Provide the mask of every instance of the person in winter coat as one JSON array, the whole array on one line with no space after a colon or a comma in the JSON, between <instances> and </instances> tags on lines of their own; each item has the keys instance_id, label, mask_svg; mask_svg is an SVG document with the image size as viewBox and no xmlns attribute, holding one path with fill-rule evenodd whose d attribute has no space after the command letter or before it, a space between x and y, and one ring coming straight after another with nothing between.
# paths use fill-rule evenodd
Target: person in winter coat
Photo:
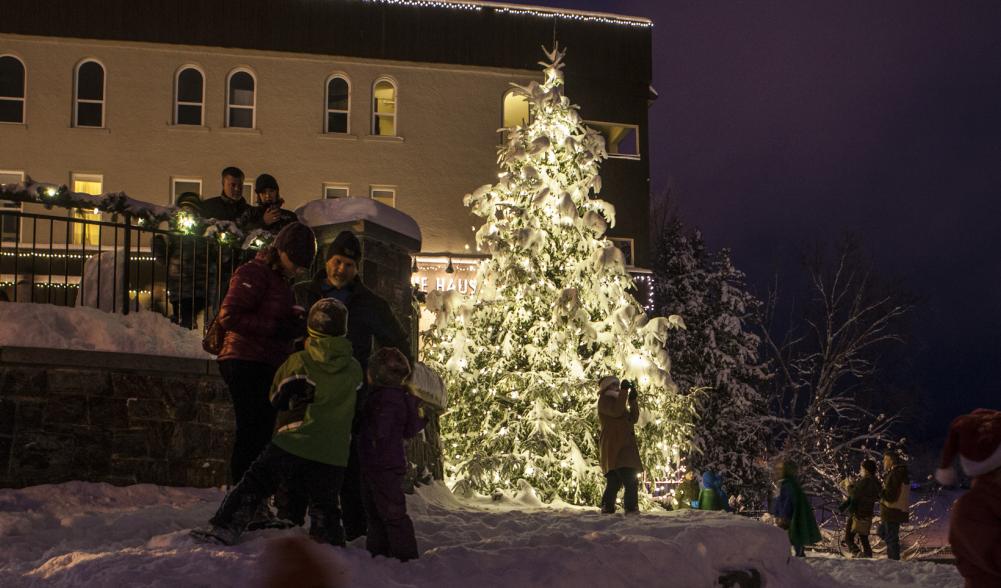
<instances>
[{"instance_id":1,"label":"person in winter coat","mask_svg":"<svg viewBox=\"0 0 1001 588\"><path fill-rule=\"evenodd\" d=\"M777 464L775 473L779 486L779 493L772 504L771 513L779 527L787 530L796 557L805 557L805 545L810 545L821 541L821 537L811 505L797 478L798 469L796 465L790 461L786 460Z\"/></svg>"},{"instance_id":2,"label":"person in winter coat","mask_svg":"<svg viewBox=\"0 0 1001 588\"><path fill-rule=\"evenodd\" d=\"M342 231L327 248L324 265L311 280L295 284L295 296L298 304L307 308L321 298L336 298L345 304L349 311L348 338L351 342L354 355L366 373L370 355L375 347L392 347L398 349L412 362L409 339L386 301L364 285L358 274L362 251L359 241L351 231ZM348 541L366 534L366 517L362 500L361 472L355 442L352 441L351 457L341 491L342 514ZM302 518L303 504L301 496L280 493L279 512L291 520ZM361 409L365 404L367 386L359 391L354 432L358 433Z\"/></svg>"},{"instance_id":3,"label":"person in winter coat","mask_svg":"<svg viewBox=\"0 0 1001 588\"><path fill-rule=\"evenodd\" d=\"M311 537L318 542L344 546L345 540L341 524L336 492L347 464L351 422L354 414L355 391L362 381L361 365L352 357L350 344L344 336L347 323L347 309L337 300L322 300L310 309L307 322L309 334L304 350L291 355L275 373L269 396L271 404L280 412L279 426L270 442L233 489L227 495L210 521L211 527L192 531L194 538L234 544L281 482L293 484L302 489L308 498Z\"/></svg>"},{"instance_id":4,"label":"person in winter coat","mask_svg":"<svg viewBox=\"0 0 1001 588\"><path fill-rule=\"evenodd\" d=\"M362 472L364 506L367 519L366 547L373 557L380 555L405 561L419 557L413 524L407 514L403 483L407 468L404 441L413 437L427 424L419 412L420 401L405 387L404 382L410 373L409 363L404 355L396 348L381 348L371 356L367 375L370 388L366 404L362 410L362 420L357 444Z\"/></svg>"},{"instance_id":5,"label":"person in winter coat","mask_svg":"<svg viewBox=\"0 0 1001 588\"><path fill-rule=\"evenodd\" d=\"M729 510L729 505L728 498L722 487L722 481L721 477L711 471L705 471L702 477L702 488L699 494L698 505L698 510Z\"/></svg>"},{"instance_id":6,"label":"person in winter coat","mask_svg":"<svg viewBox=\"0 0 1001 588\"><path fill-rule=\"evenodd\" d=\"M205 200L202 204L202 216L207 219L236 222L250 207L243 195L243 183L245 176L243 171L236 167L226 167L222 172L222 187L220 196Z\"/></svg>"},{"instance_id":7,"label":"person in winter coat","mask_svg":"<svg viewBox=\"0 0 1001 588\"><path fill-rule=\"evenodd\" d=\"M967 476L972 478L971 489L960 497L952 507L950 518L949 542L956 559L957 568L964 578L966 588L984 588L1001 586L1001 411L988 409L976 409L972 413L958 417L951 423L942 456L941 464L934 477L944 485L953 485L956 477L953 463L957 455Z\"/></svg>"},{"instance_id":8,"label":"person in winter coat","mask_svg":"<svg viewBox=\"0 0 1001 588\"><path fill-rule=\"evenodd\" d=\"M881 521L876 533L883 539L887 546L887 559L899 560L901 549L899 535L900 525L908 521L909 517L909 493L910 483L908 471L902 455L898 451L890 450L884 453L883 461L884 469L884 482L880 497Z\"/></svg>"},{"instance_id":9,"label":"person in winter coat","mask_svg":"<svg viewBox=\"0 0 1001 588\"><path fill-rule=\"evenodd\" d=\"M238 220L250 207L243 195L243 183L245 177L243 171L235 167L227 167L222 172L222 191L220 196L208 199L202 202L201 211L203 219L214 219L220 221L229 221L236 224ZM228 284L235 268L246 260L242 250L234 247L223 246L219 255L219 261L221 276L220 282L224 286Z\"/></svg>"},{"instance_id":10,"label":"person in winter coat","mask_svg":"<svg viewBox=\"0 0 1001 588\"><path fill-rule=\"evenodd\" d=\"M639 411L636 388L627 379L621 383L616 376L605 376L599 382L598 414L601 427L599 440L600 454L600 465L606 479L606 485L601 501L601 512L608 514L614 513L616 509L616 500L619 489L624 487L624 507L626 514L638 514L638 475L643 469L634 430L634 426L639 417Z\"/></svg>"},{"instance_id":11,"label":"person in winter coat","mask_svg":"<svg viewBox=\"0 0 1001 588\"><path fill-rule=\"evenodd\" d=\"M876 476L876 462L870 459L866 459L862 462L860 470L860 477L848 486L848 504L847 511L849 515L845 537L845 543L854 556L861 555L866 558L872 557L872 551L869 538L875 506L880 497L880 486ZM856 542L856 536L861 544L861 550Z\"/></svg>"},{"instance_id":12,"label":"person in winter coat","mask_svg":"<svg viewBox=\"0 0 1001 588\"><path fill-rule=\"evenodd\" d=\"M678 486L675 493L675 499L678 509L693 508L693 501L697 506L700 492L699 481L696 479L694 470L686 470L682 481Z\"/></svg>"},{"instance_id":13,"label":"person in winter coat","mask_svg":"<svg viewBox=\"0 0 1001 588\"><path fill-rule=\"evenodd\" d=\"M257 199L257 205L249 208L236 220L237 224L246 234L258 228L277 234L285 225L299 221L295 213L282 207L284 201L281 197L277 180L269 174L262 174L255 179L255 192Z\"/></svg>"},{"instance_id":14,"label":"person in winter coat","mask_svg":"<svg viewBox=\"0 0 1001 588\"><path fill-rule=\"evenodd\" d=\"M218 357L219 370L229 389L236 419L236 431L231 463L232 483L238 482L271 438L276 414L268 399L268 390L277 369L292 352L291 343L303 328L303 310L297 307L288 281L300 268L309 267L315 254L315 237L307 226L295 223L282 230L271 245L257 254L256 258L237 269L230 282L230 286L217 317L220 326L225 329L225 339Z\"/></svg>"},{"instance_id":15,"label":"person in winter coat","mask_svg":"<svg viewBox=\"0 0 1001 588\"><path fill-rule=\"evenodd\" d=\"M217 262L215 252L209 253L207 242L198 234L188 235L155 235L153 243L154 256L165 261L167 266L167 291L172 310L171 320L181 326L191 329L195 328L197 315L215 300ZM187 192L178 197L176 204L180 212L190 215L193 220L202 218L201 201L197 193Z\"/></svg>"}]
</instances>

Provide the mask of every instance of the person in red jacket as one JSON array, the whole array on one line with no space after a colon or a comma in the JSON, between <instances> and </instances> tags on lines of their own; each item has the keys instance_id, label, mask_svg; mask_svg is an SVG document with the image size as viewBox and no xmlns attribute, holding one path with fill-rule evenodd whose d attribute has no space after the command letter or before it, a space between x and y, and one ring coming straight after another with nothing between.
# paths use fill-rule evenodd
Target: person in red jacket
<instances>
[{"instance_id":1,"label":"person in red jacket","mask_svg":"<svg viewBox=\"0 0 1001 588\"><path fill-rule=\"evenodd\" d=\"M310 266L316 251L315 237L311 229L299 223L292 223L280 231L271 246L259 252L254 259L238 268L232 277L217 319L226 332L224 343L218 357L219 370L230 392L236 420L235 438L230 467L232 484L237 484L271 438L277 414L267 397L275 372L292 352L292 341L304 328L305 310L296 306L290 281L299 270Z\"/></svg>"},{"instance_id":2,"label":"person in red jacket","mask_svg":"<svg viewBox=\"0 0 1001 588\"><path fill-rule=\"evenodd\" d=\"M969 414L958 417L951 423L940 466L934 475L942 485L953 485L956 478L952 464L958 454L964 472L973 479L972 488L957 500L951 511L949 541L957 561L957 568L963 576L967 588L995 588L1001 585L1001 410L978 409Z\"/></svg>"}]
</instances>

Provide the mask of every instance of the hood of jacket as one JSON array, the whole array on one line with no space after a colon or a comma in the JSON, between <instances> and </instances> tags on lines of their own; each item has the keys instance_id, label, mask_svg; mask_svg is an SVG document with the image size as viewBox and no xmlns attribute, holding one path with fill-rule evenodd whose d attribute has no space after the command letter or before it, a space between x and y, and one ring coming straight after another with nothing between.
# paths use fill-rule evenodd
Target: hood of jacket
<instances>
[{"instance_id":1,"label":"hood of jacket","mask_svg":"<svg viewBox=\"0 0 1001 588\"><path fill-rule=\"evenodd\" d=\"M345 336L328 336L318 337L311 335L307 339L305 345L306 354L308 358L307 362L309 370L316 370L328 373L337 373L345 370L353 358L351 342Z\"/></svg>"}]
</instances>

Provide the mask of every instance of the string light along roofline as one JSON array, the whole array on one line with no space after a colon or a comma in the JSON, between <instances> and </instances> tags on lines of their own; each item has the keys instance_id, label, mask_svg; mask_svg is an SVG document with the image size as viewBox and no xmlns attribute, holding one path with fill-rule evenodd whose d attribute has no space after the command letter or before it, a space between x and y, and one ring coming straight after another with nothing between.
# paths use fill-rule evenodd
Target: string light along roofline
<instances>
[{"instance_id":1,"label":"string light along roofline","mask_svg":"<svg viewBox=\"0 0 1001 588\"><path fill-rule=\"evenodd\" d=\"M548 18L559 18L578 21L620 25L644 28L653 27L654 23L649 19L642 17L638 17L608 13L555 8L484 1L455 2L431 0L364 0L370 3L419 7L442 8L470 11L480 11L484 8L490 8L499 14L527 15Z\"/></svg>"}]
</instances>

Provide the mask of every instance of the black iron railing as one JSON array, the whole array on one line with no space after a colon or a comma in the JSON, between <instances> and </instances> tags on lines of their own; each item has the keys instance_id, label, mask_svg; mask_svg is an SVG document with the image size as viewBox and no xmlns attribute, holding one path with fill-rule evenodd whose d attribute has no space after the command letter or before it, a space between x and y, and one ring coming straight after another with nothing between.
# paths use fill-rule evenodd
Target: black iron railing
<instances>
[{"instance_id":1,"label":"black iron railing","mask_svg":"<svg viewBox=\"0 0 1001 588\"><path fill-rule=\"evenodd\" d=\"M205 327L218 310L233 270L254 252L221 243L216 237L203 237L148 226L128 214L113 215L110 221L80 212L34 213L12 208L0 208L0 224L3 228L0 243L0 290L10 302L48 303L65 306L88 306L125 314L141 310L157 312L187 327Z\"/></svg>"}]
</instances>

